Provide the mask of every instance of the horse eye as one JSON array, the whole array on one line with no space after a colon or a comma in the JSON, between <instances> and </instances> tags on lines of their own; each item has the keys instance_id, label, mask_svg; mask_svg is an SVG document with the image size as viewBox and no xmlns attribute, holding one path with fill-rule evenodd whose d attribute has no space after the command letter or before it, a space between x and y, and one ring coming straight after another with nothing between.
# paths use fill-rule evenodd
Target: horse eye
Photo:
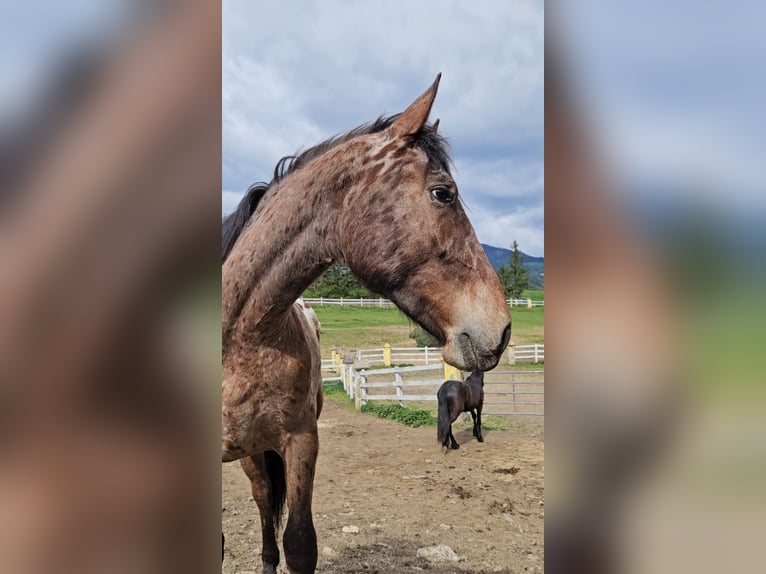
<instances>
[{"instance_id":1,"label":"horse eye","mask_svg":"<svg viewBox=\"0 0 766 574\"><path fill-rule=\"evenodd\" d=\"M450 189L443 187L436 187L431 190L431 194L432 198L439 202L443 204L449 204L453 203L455 198L454 193Z\"/></svg>"}]
</instances>

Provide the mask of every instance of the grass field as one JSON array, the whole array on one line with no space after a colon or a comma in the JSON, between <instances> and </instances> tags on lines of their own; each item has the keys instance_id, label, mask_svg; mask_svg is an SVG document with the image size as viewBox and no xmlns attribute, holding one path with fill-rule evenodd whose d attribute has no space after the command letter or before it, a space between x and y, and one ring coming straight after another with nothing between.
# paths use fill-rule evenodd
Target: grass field
<instances>
[{"instance_id":1,"label":"grass field","mask_svg":"<svg viewBox=\"0 0 766 574\"><path fill-rule=\"evenodd\" d=\"M316 305L315 309L321 324L321 345L323 357L329 356L332 347L342 347L347 349L376 348L388 343L395 347L413 347L417 345L409 335L413 324L400 310L393 308L342 307L334 306L320 307ZM533 308L515 307L511 309L513 325L512 341L517 344L544 343L544 308Z\"/></svg>"},{"instance_id":2,"label":"grass field","mask_svg":"<svg viewBox=\"0 0 766 574\"><path fill-rule=\"evenodd\" d=\"M523 298L529 298L535 301L544 301L544 290L525 290L521 293Z\"/></svg>"}]
</instances>

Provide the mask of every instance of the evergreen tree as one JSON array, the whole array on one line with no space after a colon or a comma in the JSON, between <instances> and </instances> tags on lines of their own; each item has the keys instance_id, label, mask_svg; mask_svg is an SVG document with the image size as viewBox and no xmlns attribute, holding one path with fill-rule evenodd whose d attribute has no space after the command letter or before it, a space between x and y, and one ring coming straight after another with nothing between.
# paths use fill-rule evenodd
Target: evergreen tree
<instances>
[{"instance_id":1,"label":"evergreen tree","mask_svg":"<svg viewBox=\"0 0 766 574\"><path fill-rule=\"evenodd\" d=\"M504 265L499 268L497 272L506 297L516 299L520 298L523 291L529 288L529 274L528 270L523 262L521 253L518 247L518 243L514 241L512 247L512 252L509 258L508 265Z\"/></svg>"},{"instance_id":2,"label":"evergreen tree","mask_svg":"<svg viewBox=\"0 0 766 574\"><path fill-rule=\"evenodd\" d=\"M366 298L377 297L363 286L359 282L353 275L347 265L343 264L334 264L324 273L304 292L303 296L308 297L317 297L338 298L342 297L357 298L361 297Z\"/></svg>"}]
</instances>

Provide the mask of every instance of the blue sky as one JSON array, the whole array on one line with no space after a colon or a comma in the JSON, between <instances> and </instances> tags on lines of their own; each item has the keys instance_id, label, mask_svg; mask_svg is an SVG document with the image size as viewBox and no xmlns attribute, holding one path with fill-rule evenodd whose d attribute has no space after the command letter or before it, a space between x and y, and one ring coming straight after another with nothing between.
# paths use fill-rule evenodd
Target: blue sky
<instances>
[{"instance_id":1,"label":"blue sky","mask_svg":"<svg viewBox=\"0 0 766 574\"><path fill-rule=\"evenodd\" d=\"M577 102L601 154L616 178L626 183L624 190L647 202L686 201L693 205L704 203L712 208L748 213L765 208L763 161L766 154L766 115L761 112L766 94L763 72L764 38L763 29L766 4L750 1L732 10L732 3L719 0L708 2L646 0L640 3L623 0L582 0L558 3L547 32L556 36L562 59L579 98Z\"/></svg>"},{"instance_id":2,"label":"blue sky","mask_svg":"<svg viewBox=\"0 0 766 574\"><path fill-rule=\"evenodd\" d=\"M516 239L523 251L540 257L544 252L543 87L543 3L538 1L484 1L480 3L436 1L354 1L290 2L229 0L223 3L223 213L230 213L249 184L269 178L278 159L384 114L400 112L431 83L437 71L444 73L431 118L441 118L441 130L451 142L456 168L455 177L480 241L505 248Z\"/></svg>"}]
</instances>

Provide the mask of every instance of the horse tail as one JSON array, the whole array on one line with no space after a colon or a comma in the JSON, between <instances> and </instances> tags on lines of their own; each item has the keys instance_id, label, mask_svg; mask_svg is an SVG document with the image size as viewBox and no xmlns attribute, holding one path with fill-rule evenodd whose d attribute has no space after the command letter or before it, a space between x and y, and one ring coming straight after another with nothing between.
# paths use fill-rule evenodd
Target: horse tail
<instances>
[{"instance_id":1,"label":"horse tail","mask_svg":"<svg viewBox=\"0 0 766 574\"><path fill-rule=\"evenodd\" d=\"M439 397L437 431L437 439L440 444L444 444L448 436L451 422L447 397Z\"/></svg>"},{"instance_id":2,"label":"horse tail","mask_svg":"<svg viewBox=\"0 0 766 574\"><path fill-rule=\"evenodd\" d=\"M274 451L266 451L264 455L266 471L271 485L270 491L271 495L270 503L272 512L275 529L279 531L281 523L286 496L286 484L285 467L283 459Z\"/></svg>"}]
</instances>

